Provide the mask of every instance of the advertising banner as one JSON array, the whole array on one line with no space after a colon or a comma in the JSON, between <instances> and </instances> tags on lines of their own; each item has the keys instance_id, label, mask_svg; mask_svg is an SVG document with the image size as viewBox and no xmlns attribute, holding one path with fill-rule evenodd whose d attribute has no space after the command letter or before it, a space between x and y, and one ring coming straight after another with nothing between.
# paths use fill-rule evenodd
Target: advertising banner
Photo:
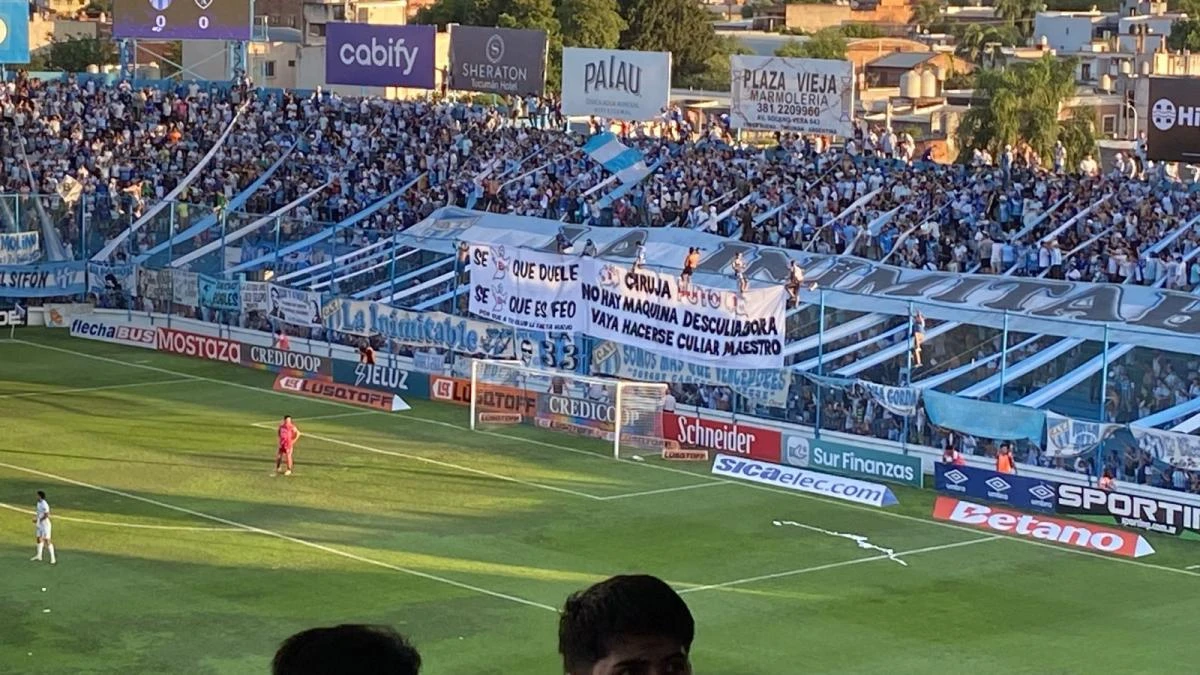
<instances>
[{"instance_id":1,"label":"advertising banner","mask_svg":"<svg viewBox=\"0 0 1200 675\"><path fill-rule=\"evenodd\" d=\"M435 89L435 44L437 28L431 25L385 25L361 23L329 22L326 26L326 83L366 86L387 86L430 89Z\"/></svg>"},{"instance_id":2,"label":"advertising banner","mask_svg":"<svg viewBox=\"0 0 1200 675\"><path fill-rule=\"evenodd\" d=\"M208 40L251 41L252 34L251 2L202 0L113 0L112 36L116 38L137 38L159 40L176 40L185 39Z\"/></svg>"},{"instance_id":3,"label":"advertising banner","mask_svg":"<svg viewBox=\"0 0 1200 675\"><path fill-rule=\"evenodd\" d=\"M333 381L337 383L424 399L430 399L429 374L401 368L339 360L334 360L332 366Z\"/></svg>"},{"instance_id":4,"label":"advertising banner","mask_svg":"<svg viewBox=\"0 0 1200 675\"><path fill-rule=\"evenodd\" d=\"M172 282L173 270L169 269L151 269L139 266L137 270L136 293L138 297L158 302L170 302L173 298Z\"/></svg>"},{"instance_id":5,"label":"advertising banner","mask_svg":"<svg viewBox=\"0 0 1200 675\"><path fill-rule=\"evenodd\" d=\"M538 397L537 421L540 426L607 439L611 439L616 426L616 411L614 403L549 394L543 394Z\"/></svg>"},{"instance_id":6,"label":"advertising banner","mask_svg":"<svg viewBox=\"0 0 1200 675\"><path fill-rule=\"evenodd\" d=\"M330 372L328 359L315 355L255 345L242 344L242 365L247 367L292 375L321 375L328 376Z\"/></svg>"},{"instance_id":7,"label":"advertising banner","mask_svg":"<svg viewBox=\"0 0 1200 675\"><path fill-rule=\"evenodd\" d=\"M83 319L76 319L71 323L70 332L71 337L77 337L115 344L146 349L156 349L156 331L152 328L133 327L121 324L110 324L101 320Z\"/></svg>"},{"instance_id":8,"label":"advertising banner","mask_svg":"<svg viewBox=\"0 0 1200 675\"><path fill-rule=\"evenodd\" d=\"M892 491L886 486L846 477L836 476L738 457L718 454L711 469L713 475L744 480L780 488L824 496L876 507L892 506L899 503Z\"/></svg>"},{"instance_id":9,"label":"advertising banner","mask_svg":"<svg viewBox=\"0 0 1200 675\"><path fill-rule=\"evenodd\" d=\"M547 35L545 31L456 25L450 30L450 67L449 88L455 90L514 95L540 95L544 92L547 45Z\"/></svg>"},{"instance_id":10,"label":"advertising banner","mask_svg":"<svg viewBox=\"0 0 1200 675\"><path fill-rule=\"evenodd\" d=\"M404 400L393 394L363 389L347 385L318 380L281 375L276 380L273 387L275 391L283 392L377 410L384 412L397 412L411 409Z\"/></svg>"},{"instance_id":11,"label":"advertising banner","mask_svg":"<svg viewBox=\"0 0 1200 675\"><path fill-rule=\"evenodd\" d=\"M564 115L581 116L595 116L630 121L646 121L660 117L669 104L672 56L669 52L653 52L564 47L562 57L562 110Z\"/></svg>"},{"instance_id":12,"label":"advertising banner","mask_svg":"<svg viewBox=\"0 0 1200 675\"><path fill-rule=\"evenodd\" d=\"M41 253L39 234L37 231L0 234L0 265L24 265L33 263L40 259ZM0 50L2 48L4 38L0 38ZM0 63L5 63L1 59Z\"/></svg>"},{"instance_id":13,"label":"advertising banner","mask_svg":"<svg viewBox=\"0 0 1200 675\"><path fill-rule=\"evenodd\" d=\"M1146 132L1146 155L1148 159L1156 161L1195 163L1200 160L1200 85L1193 77L1149 77L1148 81L1149 121Z\"/></svg>"},{"instance_id":14,"label":"advertising banner","mask_svg":"<svg viewBox=\"0 0 1200 675\"><path fill-rule=\"evenodd\" d=\"M495 323L467 319L438 312L413 312L374 302L337 299L325 306L329 327L336 331L359 335L380 335L396 344L426 349L433 348L486 357L511 359L515 358L512 329Z\"/></svg>"},{"instance_id":15,"label":"advertising banner","mask_svg":"<svg viewBox=\"0 0 1200 675\"><path fill-rule=\"evenodd\" d=\"M603 375L648 382L707 384L728 387L754 404L783 408L787 406L787 397L791 382L791 372L785 369L741 369L691 363L633 346L611 341L598 341L591 349L591 375Z\"/></svg>"},{"instance_id":16,"label":"advertising banner","mask_svg":"<svg viewBox=\"0 0 1200 675\"><path fill-rule=\"evenodd\" d=\"M783 367L786 291L782 285L748 290L744 293L690 284L681 291L679 278L670 273L645 270L637 271L599 259L583 258L581 262L583 298L588 305L587 333L595 337L629 344L671 357L720 365L724 367L758 369Z\"/></svg>"},{"instance_id":17,"label":"advertising banner","mask_svg":"<svg viewBox=\"0 0 1200 675\"><path fill-rule=\"evenodd\" d=\"M177 304L189 307L199 307L198 274L191 272L175 269L172 273L171 287L172 291L172 301Z\"/></svg>"},{"instance_id":18,"label":"advertising banner","mask_svg":"<svg viewBox=\"0 0 1200 675\"><path fill-rule=\"evenodd\" d=\"M1200 437L1187 434L1131 425L1129 429L1139 448L1155 459L1173 466L1193 470L1200 470ZM1118 425L1103 425L1114 427Z\"/></svg>"},{"instance_id":19,"label":"advertising banner","mask_svg":"<svg viewBox=\"0 0 1200 675\"><path fill-rule=\"evenodd\" d=\"M755 459L778 463L781 455L782 433L777 430L748 425L737 421L729 422L712 420L682 413L663 412L663 434L666 439L676 441L681 447L703 449L748 457Z\"/></svg>"},{"instance_id":20,"label":"advertising banner","mask_svg":"<svg viewBox=\"0 0 1200 675\"><path fill-rule=\"evenodd\" d=\"M430 399L433 400L467 406L471 400L471 381L463 379L450 377L432 376L430 380Z\"/></svg>"},{"instance_id":21,"label":"advertising banner","mask_svg":"<svg viewBox=\"0 0 1200 675\"><path fill-rule=\"evenodd\" d=\"M12 308L0 308L0 327L15 327L26 326L28 323L28 314L26 308L18 304Z\"/></svg>"},{"instance_id":22,"label":"advertising banner","mask_svg":"<svg viewBox=\"0 0 1200 675\"><path fill-rule=\"evenodd\" d=\"M320 327L323 322L319 293L286 287L281 285L271 284L269 288L269 316L289 324L313 327Z\"/></svg>"},{"instance_id":23,"label":"advertising banner","mask_svg":"<svg viewBox=\"0 0 1200 675\"><path fill-rule=\"evenodd\" d=\"M30 5L27 0L0 0L0 64L18 65L30 63L30 44L29 39Z\"/></svg>"},{"instance_id":24,"label":"advertising banner","mask_svg":"<svg viewBox=\"0 0 1200 675\"><path fill-rule=\"evenodd\" d=\"M43 319L46 327L53 328L70 328L75 320L82 317L91 317L94 313L94 306L86 303L45 303L43 307Z\"/></svg>"},{"instance_id":25,"label":"advertising banner","mask_svg":"<svg viewBox=\"0 0 1200 675\"><path fill-rule=\"evenodd\" d=\"M923 471L920 457L890 453L824 439L811 439L795 434L785 434L783 463L804 468L812 468L841 474L902 484L919 488L923 487Z\"/></svg>"},{"instance_id":26,"label":"advertising banner","mask_svg":"<svg viewBox=\"0 0 1200 675\"><path fill-rule=\"evenodd\" d=\"M198 275L198 293L200 305L208 308L240 312L242 307L240 292L241 281L236 279L228 280L202 274Z\"/></svg>"},{"instance_id":27,"label":"advertising banner","mask_svg":"<svg viewBox=\"0 0 1200 675\"><path fill-rule=\"evenodd\" d=\"M543 331L579 332L587 319L580 293L580 258L513 247L471 245L470 250L470 287L469 310L473 315L522 328Z\"/></svg>"},{"instance_id":28,"label":"advertising banner","mask_svg":"<svg viewBox=\"0 0 1200 675\"><path fill-rule=\"evenodd\" d=\"M935 488L939 491L965 497L1005 503L1020 509L1033 510L1056 513L1058 483L963 465L954 465L937 462L935 466Z\"/></svg>"},{"instance_id":29,"label":"advertising banner","mask_svg":"<svg viewBox=\"0 0 1200 675\"><path fill-rule=\"evenodd\" d=\"M735 55L731 57L732 76L730 117L732 128L826 134L847 137L853 136L854 88L854 67L850 61L807 58L789 58L769 56Z\"/></svg>"},{"instance_id":30,"label":"advertising banner","mask_svg":"<svg viewBox=\"0 0 1200 675\"><path fill-rule=\"evenodd\" d=\"M242 310L243 313L255 312L267 312L270 310L269 293L271 284L263 282L242 282L241 290Z\"/></svg>"},{"instance_id":31,"label":"advertising banner","mask_svg":"<svg viewBox=\"0 0 1200 675\"><path fill-rule=\"evenodd\" d=\"M1149 497L1138 496L1086 486L1063 483L1057 486L1057 499L1058 513L1100 517L1106 520L1110 519L1121 526L1145 531L1184 537L1190 539L1200 539L1200 507Z\"/></svg>"},{"instance_id":32,"label":"advertising banner","mask_svg":"<svg viewBox=\"0 0 1200 675\"><path fill-rule=\"evenodd\" d=\"M81 295L85 293L86 264L80 260L75 262L41 263L32 265L12 266L0 265L0 297L50 297L74 295Z\"/></svg>"},{"instance_id":33,"label":"advertising banner","mask_svg":"<svg viewBox=\"0 0 1200 675\"><path fill-rule=\"evenodd\" d=\"M1129 558L1140 558L1155 552L1152 546L1140 535L1111 528L1023 513L974 503L940 495L935 501L933 519L974 527L988 531L1062 544L1088 550L1112 554Z\"/></svg>"},{"instance_id":34,"label":"advertising banner","mask_svg":"<svg viewBox=\"0 0 1200 675\"><path fill-rule=\"evenodd\" d=\"M1046 440L1043 454L1048 457L1073 457L1093 451L1113 433L1120 429L1121 425L1078 420L1046 411Z\"/></svg>"},{"instance_id":35,"label":"advertising banner","mask_svg":"<svg viewBox=\"0 0 1200 675\"><path fill-rule=\"evenodd\" d=\"M242 365L242 344L226 339L195 334L158 326L156 330L156 345L158 351L238 365Z\"/></svg>"}]
</instances>

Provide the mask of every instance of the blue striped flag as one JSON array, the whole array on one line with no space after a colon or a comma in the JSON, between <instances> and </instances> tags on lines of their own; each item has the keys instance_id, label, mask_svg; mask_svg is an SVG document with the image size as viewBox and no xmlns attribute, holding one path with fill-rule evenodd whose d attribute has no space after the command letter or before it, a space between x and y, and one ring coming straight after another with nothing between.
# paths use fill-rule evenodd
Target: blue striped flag
<instances>
[{"instance_id":1,"label":"blue striped flag","mask_svg":"<svg viewBox=\"0 0 1200 675\"><path fill-rule=\"evenodd\" d=\"M620 182L625 184L638 183L651 172L645 162L642 153L625 145L613 134L608 131L594 136L582 147L585 153L611 173L615 174Z\"/></svg>"}]
</instances>

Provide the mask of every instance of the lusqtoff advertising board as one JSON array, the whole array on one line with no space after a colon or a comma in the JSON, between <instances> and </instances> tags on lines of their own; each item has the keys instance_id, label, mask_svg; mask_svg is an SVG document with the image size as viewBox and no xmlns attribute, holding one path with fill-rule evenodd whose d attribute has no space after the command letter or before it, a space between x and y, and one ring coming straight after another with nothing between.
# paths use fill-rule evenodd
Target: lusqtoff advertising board
<instances>
[{"instance_id":1,"label":"lusqtoff advertising board","mask_svg":"<svg viewBox=\"0 0 1200 675\"><path fill-rule=\"evenodd\" d=\"M732 75L730 117L732 126L737 129L754 129L826 134L848 137L853 135L854 87L854 68L852 62L839 60L766 56L736 55L731 58Z\"/></svg>"}]
</instances>

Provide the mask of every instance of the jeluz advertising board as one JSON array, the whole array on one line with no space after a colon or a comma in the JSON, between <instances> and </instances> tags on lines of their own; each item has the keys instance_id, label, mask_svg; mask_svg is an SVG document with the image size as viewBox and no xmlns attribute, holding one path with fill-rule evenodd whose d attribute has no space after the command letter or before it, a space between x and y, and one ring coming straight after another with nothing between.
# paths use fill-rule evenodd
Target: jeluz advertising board
<instances>
[{"instance_id":1,"label":"jeluz advertising board","mask_svg":"<svg viewBox=\"0 0 1200 675\"><path fill-rule=\"evenodd\" d=\"M479 245L471 245L470 250L470 312L483 318L530 330L578 332L582 327L586 313L582 303L580 287L580 258L514 247Z\"/></svg>"},{"instance_id":2,"label":"jeluz advertising board","mask_svg":"<svg viewBox=\"0 0 1200 675\"><path fill-rule=\"evenodd\" d=\"M785 314L786 292L782 285L747 290L745 293L690 284L683 288L675 274L646 270L635 270L606 261L588 258L580 262L583 273L582 294L587 307L586 333L594 337L629 344L671 357L730 368L782 368L785 337Z\"/></svg>"},{"instance_id":3,"label":"jeluz advertising board","mask_svg":"<svg viewBox=\"0 0 1200 675\"><path fill-rule=\"evenodd\" d=\"M862 478L875 479L922 488L924 476L920 457L885 452L825 439L812 439L796 434L785 434L783 462L789 465L849 475Z\"/></svg>"},{"instance_id":4,"label":"jeluz advertising board","mask_svg":"<svg viewBox=\"0 0 1200 675\"><path fill-rule=\"evenodd\" d=\"M428 373L418 372L411 369L369 364L335 359L332 366L333 380L338 383L366 389L378 390L400 395L425 399L430 398L429 377Z\"/></svg>"},{"instance_id":5,"label":"jeluz advertising board","mask_svg":"<svg viewBox=\"0 0 1200 675\"><path fill-rule=\"evenodd\" d=\"M562 56L562 109L564 115L593 116L630 121L646 121L660 117L669 104L671 57L670 52L653 52L565 47Z\"/></svg>"},{"instance_id":6,"label":"jeluz advertising board","mask_svg":"<svg viewBox=\"0 0 1200 675\"><path fill-rule=\"evenodd\" d=\"M849 137L853 135L854 87L854 67L850 61L823 59L741 55L731 57L732 74L730 118L733 128L825 134Z\"/></svg>"},{"instance_id":7,"label":"jeluz advertising board","mask_svg":"<svg viewBox=\"0 0 1200 675\"><path fill-rule=\"evenodd\" d=\"M455 90L514 95L540 95L544 92L547 48L547 33L540 30L532 30L455 25L450 30L450 65L449 88Z\"/></svg>"},{"instance_id":8,"label":"jeluz advertising board","mask_svg":"<svg viewBox=\"0 0 1200 675\"><path fill-rule=\"evenodd\" d=\"M436 27L421 25L385 25L339 22L326 23L326 83L365 86L386 86L429 89L435 88L435 51Z\"/></svg>"}]
</instances>

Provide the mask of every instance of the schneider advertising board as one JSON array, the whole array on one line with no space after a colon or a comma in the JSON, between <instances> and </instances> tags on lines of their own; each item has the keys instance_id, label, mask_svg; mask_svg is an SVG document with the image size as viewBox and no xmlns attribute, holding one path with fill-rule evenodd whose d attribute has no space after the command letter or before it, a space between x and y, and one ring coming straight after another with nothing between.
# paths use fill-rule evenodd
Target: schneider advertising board
<instances>
[{"instance_id":1,"label":"schneider advertising board","mask_svg":"<svg viewBox=\"0 0 1200 675\"><path fill-rule=\"evenodd\" d=\"M730 119L734 128L814 133L847 136L853 136L854 72L852 62L838 60L734 55L732 59L732 71Z\"/></svg>"},{"instance_id":2,"label":"schneider advertising board","mask_svg":"<svg viewBox=\"0 0 1200 675\"><path fill-rule=\"evenodd\" d=\"M1194 163L1200 160L1200 82L1191 77L1150 77L1149 82L1149 122L1147 126L1146 145L1147 158L1152 160L1175 161Z\"/></svg>"},{"instance_id":3,"label":"schneider advertising board","mask_svg":"<svg viewBox=\"0 0 1200 675\"><path fill-rule=\"evenodd\" d=\"M811 439L795 434L785 434L783 460L785 464L805 468L810 468L858 477L875 479L917 487L923 487L923 474L921 458L915 456L894 454L824 439Z\"/></svg>"}]
</instances>

